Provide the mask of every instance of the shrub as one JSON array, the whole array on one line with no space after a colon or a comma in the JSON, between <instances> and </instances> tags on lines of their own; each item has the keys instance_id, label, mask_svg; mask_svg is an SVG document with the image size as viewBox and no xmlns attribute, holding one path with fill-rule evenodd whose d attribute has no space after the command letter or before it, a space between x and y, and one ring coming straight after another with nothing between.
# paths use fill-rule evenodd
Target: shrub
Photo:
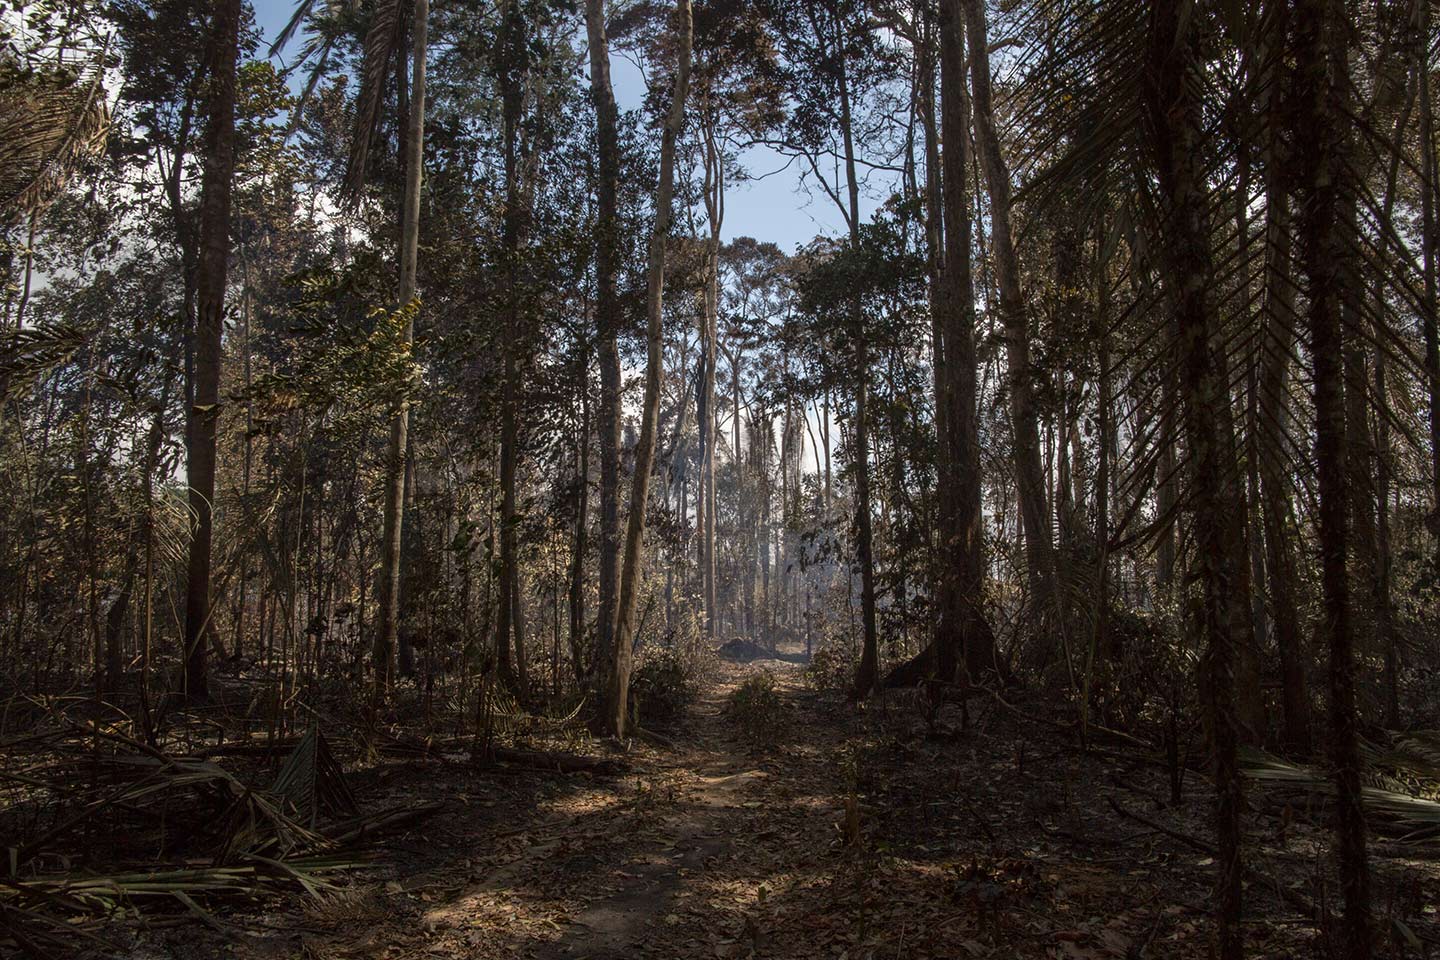
<instances>
[{"instance_id":1,"label":"shrub","mask_svg":"<svg viewBox=\"0 0 1440 960\"><path fill-rule=\"evenodd\" d=\"M774 675L767 671L750 676L732 692L729 699L728 712L731 719L738 727L743 738L754 750L771 750L777 745L786 721L786 706L777 689Z\"/></svg>"},{"instance_id":2,"label":"shrub","mask_svg":"<svg viewBox=\"0 0 1440 960\"><path fill-rule=\"evenodd\" d=\"M642 726L668 726L678 722L698 694L698 681L691 663L675 648L651 651L632 674L630 697L633 711Z\"/></svg>"},{"instance_id":3,"label":"shrub","mask_svg":"<svg viewBox=\"0 0 1440 960\"><path fill-rule=\"evenodd\" d=\"M830 693L843 692L849 689L853 683L856 665L846 649L839 644L832 643L821 647L813 653L805 672L806 680L819 693Z\"/></svg>"}]
</instances>

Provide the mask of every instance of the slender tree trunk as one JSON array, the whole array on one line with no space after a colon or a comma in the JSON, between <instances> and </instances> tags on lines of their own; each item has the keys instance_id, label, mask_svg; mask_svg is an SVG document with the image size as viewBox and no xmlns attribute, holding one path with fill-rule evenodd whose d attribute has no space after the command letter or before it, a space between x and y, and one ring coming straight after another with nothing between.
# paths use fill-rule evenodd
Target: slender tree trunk
<instances>
[{"instance_id":1,"label":"slender tree trunk","mask_svg":"<svg viewBox=\"0 0 1440 960\"><path fill-rule=\"evenodd\" d=\"M863 308L858 296L853 298L850 307L851 334L855 341L855 386L854 449L855 495L854 512L858 562L860 567L863 638L862 654L855 681L855 696L865 698L879 683L878 634L875 595L875 578L871 511L869 415L870 365L868 335L864 328ZM840 116L848 205L848 222L851 247L858 254L861 247L860 233L859 182L856 166L848 78L842 58L839 74Z\"/></svg>"},{"instance_id":2,"label":"slender tree trunk","mask_svg":"<svg viewBox=\"0 0 1440 960\"><path fill-rule=\"evenodd\" d=\"M197 310L193 399L188 410L187 475L192 528L187 581L184 631L185 693L187 700L208 699L206 631L209 625L217 428L221 407L220 397L224 303L230 242L231 183L234 167L234 120L241 0L215 0L207 55L208 87L205 147L199 219L200 248L197 277Z\"/></svg>"},{"instance_id":3,"label":"slender tree trunk","mask_svg":"<svg viewBox=\"0 0 1440 960\"><path fill-rule=\"evenodd\" d=\"M1346 228L1344 207L1354 202L1347 194L1349 135L1349 85L1346 43L1347 13L1338 0L1296 0L1294 25L1298 83L1294 132L1304 201L1301 221L1302 255L1309 288L1308 326L1314 371L1316 422L1315 452L1319 498L1318 535L1321 553L1322 635L1328 640L1332 759L1336 784L1339 877L1345 905L1343 922L1344 956L1356 960L1371 956L1371 909L1354 683L1354 643L1348 563L1351 537L1347 483L1344 299L1355 292L1345 289Z\"/></svg>"},{"instance_id":4,"label":"slender tree trunk","mask_svg":"<svg viewBox=\"0 0 1440 960\"><path fill-rule=\"evenodd\" d=\"M1190 468L1192 523L1200 588L1198 618L1207 642L1201 680L1207 689L1213 739L1220 877L1216 901L1220 960L1238 960L1243 955L1241 828L1241 780L1237 766L1238 721L1234 693L1237 650L1248 640L1248 565L1245 551L1243 495L1239 485L1228 376L1218 341L1218 322L1211 296L1213 280L1205 182L1200 172L1201 117L1193 92L1199 55L1197 31L1184 0L1158 0L1151 8L1149 60L1141 96L1162 197L1163 244L1176 321L1178 367Z\"/></svg>"},{"instance_id":5,"label":"slender tree trunk","mask_svg":"<svg viewBox=\"0 0 1440 960\"><path fill-rule=\"evenodd\" d=\"M948 435L947 405L942 402L947 387L942 317L946 302L944 283L944 210L942 196L940 137L935 88L936 67L932 60L932 50L936 45L927 16L926 34L916 50L918 79L916 94L922 123L926 176L924 188L925 234L928 280L927 291L932 323L932 372L935 401L934 420L937 439L937 471L942 491L950 487L948 468L949 449L944 440ZM943 516L946 499L942 494L939 500L937 515Z\"/></svg>"},{"instance_id":6,"label":"slender tree trunk","mask_svg":"<svg viewBox=\"0 0 1440 960\"><path fill-rule=\"evenodd\" d=\"M1372 590L1375 636L1384 659L1385 698L1382 721L1394 729L1400 725L1398 694L1399 676L1398 647L1394 629L1392 590L1391 537L1389 503L1393 479L1393 452L1388 415L1390 409L1387 352L1383 346L1374 351L1374 386L1377 415L1374 419L1374 433L1369 438L1375 465L1374 565ZM1386 184L1382 221L1389 223L1393 214L1397 183L1402 156L1398 150L1391 156ZM1371 292L1374 302L1372 315L1374 336L1377 343L1384 343L1384 306L1382 290L1378 286ZM1419 84L1407 86L1405 104L1396 123L1395 143L1402 143Z\"/></svg>"},{"instance_id":7,"label":"slender tree trunk","mask_svg":"<svg viewBox=\"0 0 1440 960\"><path fill-rule=\"evenodd\" d=\"M526 36L524 18L517 0L504 4L504 24L497 42L497 60L500 67L503 123L505 193L506 201L502 227L507 293L504 324L500 446L501 513L500 550L500 603L497 638L497 662L502 683L523 703L528 693L523 620L523 596L517 551L519 518L516 511L516 477L519 452L518 425L519 416L517 354L521 349L520 245L525 213L519 174L519 141L525 77Z\"/></svg>"},{"instance_id":8,"label":"slender tree trunk","mask_svg":"<svg viewBox=\"0 0 1440 960\"><path fill-rule=\"evenodd\" d=\"M710 600L713 568L710 563L710 543L707 536L707 516L706 481L711 429L711 417L706 385L709 380L709 366L712 361L708 338L710 283L708 278L704 281L703 304L698 319L700 341L696 391L698 445L698 465L695 502L696 522L696 558L698 567L701 602L701 634L708 639L713 636L713 621Z\"/></svg>"},{"instance_id":9,"label":"slender tree trunk","mask_svg":"<svg viewBox=\"0 0 1440 960\"><path fill-rule=\"evenodd\" d=\"M885 677L884 686L910 685L932 676L944 686L958 679L963 689L970 677L991 670L1005 676L1007 671L996 655L994 638L982 608L985 567L980 455L977 420L977 356L975 338L975 296L971 259L970 195L967 181L969 128L964 71L965 27L962 0L942 0L937 24L940 41L940 134L945 149L939 156L940 182L929 187L942 193L930 203L943 218L943 243L937 279L941 288L932 296L937 306L936 383L939 549L942 571L936 585L937 616L933 644L913 659L895 668Z\"/></svg>"},{"instance_id":10,"label":"slender tree trunk","mask_svg":"<svg viewBox=\"0 0 1440 960\"><path fill-rule=\"evenodd\" d=\"M984 0L963 0L972 80L975 139L990 201L991 239L1008 359L1007 383L1014 440L1014 454L1030 583L1039 609L1049 611L1055 599L1055 565L1033 392L1029 328L1020 280L1020 270L1012 236L1010 173L1001 152L995 124Z\"/></svg>"},{"instance_id":11,"label":"slender tree trunk","mask_svg":"<svg viewBox=\"0 0 1440 960\"><path fill-rule=\"evenodd\" d=\"M631 671L636 610L642 574L646 512L656 441L662 364L663 306L665 259L673 221L674 164L677 141L683 126L691 65L692 18L690 0L676 0L676 14L679 44L678 61L670 110L661 138L659 182L656 197L656 219L650 243L647 271L647 358L644 396L627 525L614 644L601 715L609 733L623 738L628 718L628 691Z\"/></svg>"},{"instance_id":12,"label":"slender tree trunk","mask_svg":"<svg viewBox=\"0 0 1440 960\"><path fill-rule=\"evenodd\" d=\"M1255 362L1246 363L1245 414L1245 520L1244 524L1251 588L1248 595L1250 630L1237 652L1236 673L1237 713L1250 742L1264 742L1268 728L1261 674L1262 651L1268 650L1269 625L1261 585L1265 581L1264 554L1259 501L1258 450L1258 375ZM1250 240L1248 206L1250 199L1250 161L1247 153L1239 160L1238 187L1235 195L1236 257L1241 262L1248 261ZM1252 284L1247 273L1241 280L1241 310L1245 317L1255 316Z\"/></svg>"},{"instance_id":13,"label":"slender tree trunk","mask_svg":"<svg viewBox=\"0 0 1440 960\"><path fill-rule=\"evenodd\" d=\"M1391 534L1389 504L1392 487L1393 455L1389 421L1383 414L1377 418L1377 559L1376 582L1377 632L1383 648L1385 691L1383 722L1392 729L1400 728L1399 695L1399 666L1398 645L1393 622L1392 598ZM1388 408L1387 362L1384 350L1377 350L1375 376L1376 397L1382 411Z\"/></svg>"},{"instance_id":14,"label":"slender tree trunk","mask_svg":"<svg viewBox=\"0 0 1440 960\"><path fill-rule=\"evenodd\" d=\"M569 637L574 675L577 685L584 684L586 665L583 660L583 638L585 631L585 559L589 522L589 481L590 423L588 357L581 376L581 415L576 486L576 514L569 591Z\"/></svg>"},{"instance_id":15,"label":"slender tree trunk","mask_svg":"<svg viewBox=\"0 0 1440 960\"><path fill-rule=\"evenodd\" d=\"M384 515L381 549L381 570L377 589L378 621L373 652L376 703L386 698L394 682L400 614L401 574L409 400L399 400L393 413L386 465ZM428 0L414 0L412 23L413 36L411 90L405 148L405 181L402 212L399 283L397 301L402 309L411 309L416 302L420 196L422 183L426 98L426 69L428 30ZM404 341L408 348L413 339L413 314L405 320Z\"/></svg>"},{"instance_id":16,"label":"slender tree trunk","mask_svg":"<svg viewBox=\"0 0 1440 960\"><path fill-rule=\"evenodd\" d=\"M154 477L165 434L164 417L171 390L171 379L167 376L162 387L161 396L153 414L145 445L145 452L141 467L141 479L143 502L147 505L145 515L138 520L130 538L119 592L106 614L106 688L114 690L122 678L122 643L133 597L135 579L141 571L152 534L152 519L149 509Z\"/></svg>"},{"instance_id":17,"label":"slender tree trunk","mask_svg":"<svg viewBox=\"0 0 1440 960\"><path fill-rule=\"evenodd\" d=\"M1420 128L1419 132L1422 206L1422 239L1424 286L1424 306L1422 321L1428 399L1432 509L1428 519L1434 546L1434 563L1440 567L1440 325L1437 321L1436 249L1438 240L1435 189L1440 170L1436 157L1430 87L1430 4L1417 3L1420 22L1416 44L1420 107Z\"/></svg>"},{"instance_id":18,"label":"slender tree trunk","mask_svg":"<svg viewBox=\"0 0 1440 960\"><path fill-rule=\"evenodd\" d=\"M242 244L241 258L244 274L243 285L242 373L245 398L245 413L241 487L241 500L249 510L253 465L253 432L254 422L252 388L253 380L252 365L251 325L253 313L253 296L250 279L248 259ZM250 574L249 556L243 556L240 561L239 579L232 655L237 661L241 659L245 646L247 592Z\"/></svg>"},{"instance_id":19,"label":"slender tree trunk","mask_svg":"<svg viewBox=\"0 0 1440 960\"><path fill-rule=\"evenodd\" d=\"M1256 454L1259 473L1270 605L1281 675L1284 741L1289 750L1304 756L1311 751L1311 710L1305 671L1305 645L1298 609L1294 547L1298 537L1289 489L1286 452L1275 444L1261 445ZM1268 343L1261 365L1259 416L1267 435L1287 436L1291 421L1289 382L1295 310L1291 260L1289 199L1281 178L1278 156L1267 161L1267 195L1266 336Z\"/></svg>"},{"instance_id":20,"label":"slender tree trunk","mask_svg":"<svg viewBox=\"0 0 1440 960\"><path fill-rule=\"evenodd\" d=\"M700 432L701 463L699 492L701 505L700 540L701 585L704 607L704 633L707 638L714 638L718 625L716 531L715 463L718 427L715 408L718 355L719 271L720 234L724 215L725 182L723 162L715 135L713 121L708 104L702 118L704 125L704 175L703 192L709 231L707 243L700 333L702 365L699 392L703 409Z\"/></svg>"},{"instance_id":21,"label":"slender tree trunk","mask_svg":"<svg viewBox=\"0 0 1440 960\"><path fill-rule=\"evenodd\" d=\"M740 363L742 348L738 343L726 351L731 366L732 434L733 468L735 492L734 508L735 525L732 542L738 546L743 543L746 526L745 518L746 512L745 473L740 434L741 429ZM747 621L749 609L748 578L743 559L743 549L737 559L737 569L733 569L729 580L735 593L732 603L732 622L739 628L736 632L748 634L750 625Z\"/></svg>"},{"instance_id":22,"label":"slender tree trunk","mask_svg":"<svg viewBox=\"0 0 1440 960\"><path fill-rule=\"evenodd\" d=\"M610 59L603 0L585 0L591 74L591 94L597 116L597 138L596 315L601 392L597 421L600 451L600 493L598 603L594 653L597 678L609 670L605 663L614 649L619 557L619 493L621 406L621 373L617 340L622 317L617 288L621 239L618 212L620 157L617 107L611 82Z\"/></svg>"}]
</instances>

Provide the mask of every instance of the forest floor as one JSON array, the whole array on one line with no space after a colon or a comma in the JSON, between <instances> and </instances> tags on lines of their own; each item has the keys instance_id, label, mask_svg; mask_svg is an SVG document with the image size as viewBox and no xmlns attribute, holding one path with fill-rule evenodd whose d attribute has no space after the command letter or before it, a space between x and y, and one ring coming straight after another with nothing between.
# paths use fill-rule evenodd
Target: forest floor
<instances>
[{"instance_id":1,"label":"forest floor","mask_svg":"<svg viewBox=\"0 0 1440 960\"><path fill-rule=\"evenodd\" d=\"M1216 868L1208 851L1210 786L1190 773L1180 807L1169 807L1167 770L1126 747L1078 751L1072 735L989 700L973 700L971 726L960 731L958 710L947 706L933 735L913 694L890 695L862 710L807 688L800 664L763 661L723 664L669 747L634 745L624 756L630 771L615 777L477 768L460 755L394 763L356 775L362 803L443 801L444 811L380 842L374 866L351 879L343 894L320 903L275 902L269 909L217 914L218 922L144 934L129 955L137 960L167 957L304 958L743 958L1180 958L1209 956L1208 894ZM1302 909L1307 899L1323 913L1327 873L1323 816L1287 808L1272 811L1252 795L1251 859L1259 868L1247 884L1248 948L1254 957L1322 957L1323 936ZM1430 941L1440 889L1433 863L1380 859L1379 909L1409 918L1399 928ZM772 751L753 753L724 709L730 690L757 671L772 671L784 701L782 735Z\"/></svg>"}]
</instances>

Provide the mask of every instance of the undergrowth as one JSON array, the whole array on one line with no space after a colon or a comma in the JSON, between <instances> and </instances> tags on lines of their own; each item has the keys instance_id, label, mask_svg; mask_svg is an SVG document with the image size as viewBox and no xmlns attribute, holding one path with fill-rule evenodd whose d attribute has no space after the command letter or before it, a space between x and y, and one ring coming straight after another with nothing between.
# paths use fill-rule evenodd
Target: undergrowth
<instances>
[{"instance_id":1,"label":"undergrowth","mask_svg":"<svg viewBox=\"0 0 1440 960\"><path fill-rule=\"evenodd\" d=\"M727 711L730 718L737 726L742 737L752 749L761 752L773 750L778 746L786 722L787 708L777 688L775 675L767 671L755 674L740 684L730 695Z\"/></svg>"}]
</instances>

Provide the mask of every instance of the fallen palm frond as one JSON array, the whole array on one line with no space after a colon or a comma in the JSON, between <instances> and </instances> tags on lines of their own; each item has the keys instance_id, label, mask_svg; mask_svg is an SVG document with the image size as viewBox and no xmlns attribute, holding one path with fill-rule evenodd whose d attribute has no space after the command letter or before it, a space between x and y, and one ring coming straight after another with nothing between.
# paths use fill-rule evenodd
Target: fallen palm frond
<instances>
[{"instance_id":1,"label":"fallen palm frond","mask_svg":"<svg viewBox=\"0 0 1440 960\"><path fill-rule=\"evenodd\" d=\"M1426 793L1433 794L1440 790L1440 731L1414 731L1395 737L1389 745L1361 743L1361 753L1368 767L1385 781L1381 786L1396 786L1415 794Z\"/></svg>"},{"instance_id":2,"label":"fallen palm frond","mask_svg":"<svg viewBox=\"0 0 1440 960\"><path fill-rule=\"evenodd\" d=\"M358 811L354 798L345 780L343 771L317 724L312 723L305 734L295 746L271 788L270 793L283 799L301 820L313 827L321 813L336 816L355 816Z\"/></svg>"},{"instance_id":3,"label":"fallen palm frond","mask_svg":"<svg viewBox=\"0 0 1440 960\"><path fill-rule=\"evenodd\" d=\"M202 897L222 895L253 895L268 887L298 885L315 897L334 887L323 875L364 866L365 859L351 855L321 855L293 858L284 861L246 854L240 862L230 865L194 867L88 876L67 875L9 882L0 891L0 903L23 896L31 900L107 916L124 908L130 900L154 897Z\"/></svg>"},{"instance_id":4,"label":"fallen palm frond","mask_svg":"<svg viewBox=\"0 0 1440 960\"><path fill-rule=\"evenodd\" d=\"M1407 840L1424 840L1440 835L1440 802L1374 786L1364 786L1362 796L1367 816L1374 830L1398 836ZM1334 778L1326 771L1313 767L1291 763L1256 749L1242 750L1240 760L1243 773L1248 777L1282 791L1298 792L1308 796L1333 798L1335 794Z\"/></svg>"},{"instance_id":5,"label":"fallen palm frond","mask_svg":"<svg viewBox=\"0 0 1440 960\"><path fill-rule=\"evenodd\" d=\"M495 732L516 735L554 735L581 724L581 714L587 701L583 697L565 714L555 717L528 711L509 693L502 688L492 691L486 706L486 718Z\"/></svg>"},{"instance_id":6,"label":"fallen palm frond","mask_svg":"<svg viewBox=\"0 0 1440 960\"><path fill-rule=\"evenodd\" d=\"M10 947L36 957L73 955L77 937L90 937L85 924L150 913L154 905L174 904L207 925L221 925L205 906L218 901L249 898L298 889L312 898L325 898L336 888L330 875L365 865L363 847L374 835L439 811L440 804L415 805L359 815L342 769L316 725L290 744L288 756L269 789L257 788L210 758L171 755L103 726L71 724L56 741L114 745L116 753L72 755L49 767L52 778L21 777L25 784L45 790L74 806L57 823L22 846L11 847L0 871L0 954ZM116 814L167 822L167 834L190 852L161 851L161 861L148 868L57 872L54 864L68 861L64 841Z\"/></svg>"}]
</instances>

